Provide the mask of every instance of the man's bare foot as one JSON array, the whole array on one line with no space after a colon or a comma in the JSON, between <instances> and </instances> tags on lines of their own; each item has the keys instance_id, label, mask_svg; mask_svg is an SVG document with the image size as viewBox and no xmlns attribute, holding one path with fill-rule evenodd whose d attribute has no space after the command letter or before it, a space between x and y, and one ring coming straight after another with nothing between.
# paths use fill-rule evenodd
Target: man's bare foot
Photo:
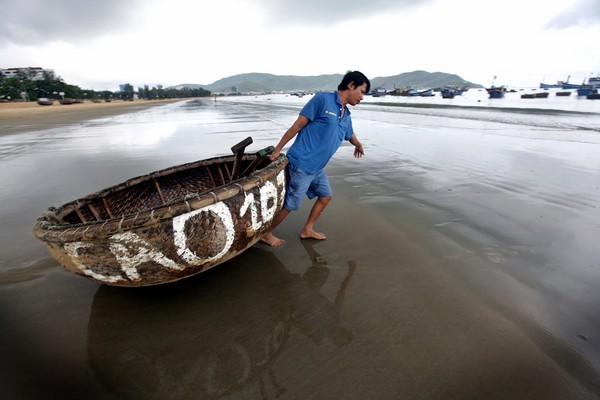
<instances>
[{"instance_id":1,"label":"man's bare foot","mask_svg":"<svg viewBox=\"0 0 600 400\"><path fill-rule=\"evenodd\" d=\"M276 247L281 246L285 241L275 236L270 232L262 236L261 239L262 242L268 244L269 246Z\"/></svg>"},{"instance_id":2,"label":"man's bare foot","mask_svg":"<svg viewBox=\"0 0 600 400\"><path fill-rule=\"evenodd\" d=\"M309 239L324 240L326 239L326 235L324 233L320 233L313 230L309 230L305 229L300 233L300 238L303 239Z\"/></svg>"}]
</instances>

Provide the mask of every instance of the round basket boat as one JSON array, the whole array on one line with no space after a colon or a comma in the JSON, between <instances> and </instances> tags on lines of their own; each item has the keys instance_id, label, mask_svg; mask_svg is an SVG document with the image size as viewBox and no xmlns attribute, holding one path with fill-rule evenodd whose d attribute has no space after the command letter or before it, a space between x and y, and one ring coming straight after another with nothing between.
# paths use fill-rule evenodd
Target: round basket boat
<instances>
[{"instance_id":1,"label":"round basket boat","mask_svg":"<svg viewBox=\"0 0 600 400\"><path fill-rule=\"evenodd\" d=\"M51 255L65 268L75 273L108 285L133 287L155 285L175 281L207 270L239 254L257 242L268 229L282 208L285 191L285 167L288 159L283 155L272 161L266 156L265 150L252 154L240 154L207 159L165 169L135 178L55 208L51 208L39 217L34 228L35 236L46 243Z\"/></svg>"}]
</instances>

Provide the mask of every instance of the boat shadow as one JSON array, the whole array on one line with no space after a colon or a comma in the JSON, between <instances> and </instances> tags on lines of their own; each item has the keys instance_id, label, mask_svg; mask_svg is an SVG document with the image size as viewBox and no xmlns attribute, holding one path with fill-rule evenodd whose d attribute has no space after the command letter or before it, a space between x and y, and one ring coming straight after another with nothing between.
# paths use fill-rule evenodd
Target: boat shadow
<instances>
[{"instance_id":1,"label":"boat shadow","mask_svg":"<svg viewBox=\"0 0 600 400\"><path fill-rule=\"evenodd\" d=\"M131 289L101 286L94 297L88 328L88 361L98 381L110 392L121 398L165 399L172 398L199 398L216 399L244 390L259 391L261 398L276 398L286 390L277 381L273 363L284 349L294 328L315 344L329 339L339 347L352 342L352 332L341 326L340 317L344 295L356 267L354 262L349 262L347 275L341 283L335 300L331 301L319 291L331 274L327 264L313 248L314 241L301 241L312 262L303 274L291 273L273 253L255 246L221 266L195 277L168 285Z\"/></svg>"}]
</instances>

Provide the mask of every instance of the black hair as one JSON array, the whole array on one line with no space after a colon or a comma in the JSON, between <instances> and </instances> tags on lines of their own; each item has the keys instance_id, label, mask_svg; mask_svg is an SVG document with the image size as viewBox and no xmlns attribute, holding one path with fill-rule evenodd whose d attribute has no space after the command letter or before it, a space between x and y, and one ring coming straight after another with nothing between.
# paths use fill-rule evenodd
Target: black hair
<instances>
[{"instance_id":1,"label":"black hair","mask_svg":"<svg viewBox=\"0 0 600 400\"><path fill-rule=\"evenodd\" d=\"M366 83L366 91L369 92L370 90L370 81L362 72L358 71L348 71L338 86L338 90L344 91L348 89L348 86L352 81L356 87L358 87Z\"/></svg>"}]
</instances>

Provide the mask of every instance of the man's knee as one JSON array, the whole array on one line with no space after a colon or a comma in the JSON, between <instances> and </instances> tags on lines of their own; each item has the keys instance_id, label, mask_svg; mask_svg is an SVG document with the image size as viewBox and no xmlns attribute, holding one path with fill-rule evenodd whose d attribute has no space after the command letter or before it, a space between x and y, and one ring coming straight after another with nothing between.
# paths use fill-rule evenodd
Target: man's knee
<instances>
[{"instance_id":1,"label":"man's knee","mask_svg":"<svg viewBox=\"0 0 600 400\"><path fill-rule=\"evenodd\" d=\"M325 197L319 197L318 200L324 204L326 205L332 200L333 196L327 196Z\"/></svg>"}]
</instances>

